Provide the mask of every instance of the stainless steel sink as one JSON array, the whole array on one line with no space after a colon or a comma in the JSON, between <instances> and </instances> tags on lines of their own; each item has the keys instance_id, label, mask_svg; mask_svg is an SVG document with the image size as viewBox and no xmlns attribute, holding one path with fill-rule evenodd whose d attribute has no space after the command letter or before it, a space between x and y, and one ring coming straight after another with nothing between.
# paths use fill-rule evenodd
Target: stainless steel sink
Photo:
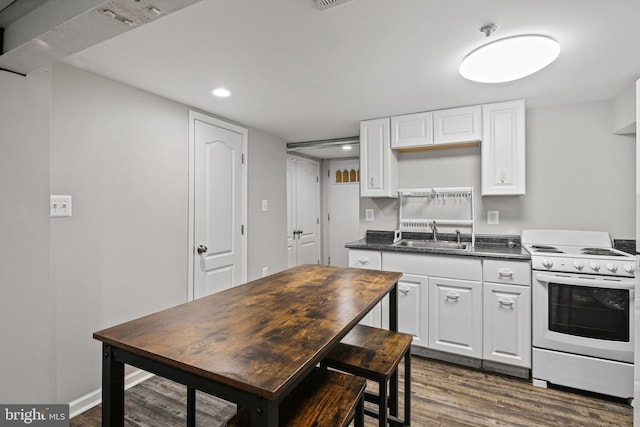
<instances>
[{"instance_id":1,"label":"stainless steel sink","mask_svg":"<svg viewBox=\"0 0 640 427\"><path fill-rule=\"evenodd\" d=\"M445 241L419 240L403 239L393 245L395 246L405 247L424 248L445 249L449 249L468 250L468 243L462 243L458 244L457 242Z\"/></svg>"}]
</instances>

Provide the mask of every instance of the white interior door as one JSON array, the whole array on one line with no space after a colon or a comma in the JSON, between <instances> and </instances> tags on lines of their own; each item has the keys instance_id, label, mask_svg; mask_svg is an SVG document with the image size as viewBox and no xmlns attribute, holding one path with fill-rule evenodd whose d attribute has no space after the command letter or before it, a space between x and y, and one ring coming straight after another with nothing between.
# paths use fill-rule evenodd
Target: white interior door
<instances>
[{"instance_id":1,"label":"white interior door","mask_svg":"<svg viewBox=\"0 0 640 427\"><path fill-rule=\"evenodd\" d=\"M353 159L349 160L330 160L329 165L329 181L328 190L329 236L328 240L330 265L349 267L349 256L344 244L359 239L359 159Z\"/></svg>"},{"instance_id":2,"label":"white interior door","mask_svg":"<svg viewBox=\"0 0 640 427\"><path fill-rule=\"evenodd\" d=\"M314 161L296 157L290 157L287 162L288 206L288 258L290 267L304 263L319 264L320 260L320 245L321 241L319 219L319 163Z\"/></svg>"},{"instance_id":3,"label":"white interior door","mask_svg":"<svg viewBox=\"0 0 640 427\"><path fill-rule=\"evenodd\" d=\"M244 158L247 136L246 130L215 119L193 113L192 124L193 152L193 254L193 297L197 298L226 289L246 281L246 235L245 231L246 215L246 180Z\"/></svg>"}]
</instances>

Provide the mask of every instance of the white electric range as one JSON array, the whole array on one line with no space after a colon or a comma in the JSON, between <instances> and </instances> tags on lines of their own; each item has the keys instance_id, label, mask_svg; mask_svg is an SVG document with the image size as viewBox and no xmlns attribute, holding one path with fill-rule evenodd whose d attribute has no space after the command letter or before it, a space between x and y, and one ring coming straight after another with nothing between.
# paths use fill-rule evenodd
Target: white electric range
<instances>
[{"instance_id":1,"label":"white electric range","mask_svg":"<svg viewBox=\"0 0 640 427\"><path fill-rule=\"evenodd\" d=\"M605 232L570 230L523 230L521 238L523 247L531 253L532 271L532 374L534 385L546 387L546 382L624 398L633 398L634 327L634 282L635 256L614 248L609 234Z\"/></svg>"}]
</instances>

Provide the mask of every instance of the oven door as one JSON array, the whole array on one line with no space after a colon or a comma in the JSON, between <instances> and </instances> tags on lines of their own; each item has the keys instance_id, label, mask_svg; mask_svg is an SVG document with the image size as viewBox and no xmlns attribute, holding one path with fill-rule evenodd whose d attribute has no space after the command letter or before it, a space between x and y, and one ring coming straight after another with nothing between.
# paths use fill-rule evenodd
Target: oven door
<instances>
[{"instance_id":1,"label":"oven door","mask_svg":"<svg viewBox=\"0 0 640 427\"><path fill-rule=\"evenodd\" d=\"M534 271L532 285L532 313L533 347L554 350L618 361L633 363L634 347L633 343L634 329L633 315L634 293L634 279L599 276L591 276L557 273L544 273Z\"/></svg>"}]
</instances>

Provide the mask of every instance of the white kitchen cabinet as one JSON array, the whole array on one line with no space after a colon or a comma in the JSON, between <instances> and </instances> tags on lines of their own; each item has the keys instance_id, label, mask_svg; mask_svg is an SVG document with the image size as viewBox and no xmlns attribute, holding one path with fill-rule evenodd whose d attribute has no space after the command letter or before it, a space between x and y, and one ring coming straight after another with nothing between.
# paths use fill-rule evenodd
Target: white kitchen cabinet
<instances>
[{"instance_id":1,"label":"white kitchen cabinet","mask_svg":"<svg viewBox=\"0 0 640 427\"><path fill-rule=\"evenodd\" d=\"M484 283L484 312L483 327L484 331L483 354L483 359L526 368L531 368L531 333L530 288L526 286L491 283Z\"/></svg>"},{"instance_id":2,"label":"white kitchen cabinet","mask_svg":"<svg viewBox=\"0 0 640 427\"><path fill-rule=\"evenodd\" d=\"M479 359L482 357L482 286L481 282L437 277L429 277L429 297L428 336L429 348Z\"/></svg>"},{"instance_id":3,"label":"white kitchen cabinet","mask_svg":"<svg viewBox=\"0 0 640 427\"><path fill-rule=\"evenodd\" d=\"M482 106L473 106L433 111L433 141L434 145L480 141L482 137Z\"/></svg>"},{"instance_id":4,"label":"white kitchen cabinet","mask_svg":"<svg viewBox=\"0 0 640 427\"><path fill-rule=\"evenodd\" d=\"M492 260L484 260L483 267L484 309L483 330L483 359L526 368L531 368L531 297L530 293L531 275L530 261Z\"/></svg>"},{"instance_id":5,"label":"white kitchen cabinet","mask_svg":"<svg viewBox=\"0 0 640 427\"><path fill-rule=\"evenodd\" d=\"M524 195L526 191L525 178L525 101L521 100L511 101L482 105L483 131L481 150L482 195Z\"/></svg>"},{"instance_id":6,"label":"white kitchen cabinet","mask_svg":"<svg viewBox=\"0 0 640 427\"><path fill-rule=\"evenodd\" d=\"M350 249L349 252L349 267L368 269L377 270L381 270L381 252L377 251ZM376 305L360 322L360 324L380 328L382 325L382 302Z\"/></svg>"},{"instance_id":7,"label":"white kitchen cabinet","mask_svg":"<svg viewBox=\"0 0 640 427\"><path fill-rule=\"evenodd\" d=\"M413 344L419 346L426 347L428 342L427 337L427 317L428 278L425 276L409 274L404 274L398 282L398 331L413 335Z\"/></svg>"},{"instance_id":8,"label":"white kitchen cabinet","mask_svg":"<svg viewBox=\"0 0 640 427\"><path fill-rule=\"evenodd\" d=\"M433 145L433 113L429 112L418 113L399 116L391 117L391 149L400 149L427 147Z\"/></svg>"},{"instance_id":9,"label":"white kitchen cabinet","mask_svg":"<svg viewBox=\"0 0 640 427\"><path fill-rule=\"evenodd\" d=\"M360 185L361 197L397 197L397 169L398 161L396 152L390 149L390 118L363 121L360 124L360 161L361 181Z\"/></svg>"}]
</instances>

